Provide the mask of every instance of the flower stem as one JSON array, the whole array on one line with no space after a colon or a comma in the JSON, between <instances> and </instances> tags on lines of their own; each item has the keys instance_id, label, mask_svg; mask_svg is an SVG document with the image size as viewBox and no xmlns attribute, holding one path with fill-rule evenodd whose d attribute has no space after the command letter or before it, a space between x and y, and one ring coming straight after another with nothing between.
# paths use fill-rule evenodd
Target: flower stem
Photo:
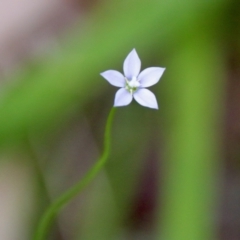
<instances>
[{"instance_id":1,"label":"flower stem","mask_svg":"<svg viewBox=\"0 0 240 240\"><path fill-rule=\"evenodd\" d=\"M50 228L54 220L58 214L67 203L68 203L75 197L90 183L105 164L109 156L110 151L111 129L113 119L115 111L116 108L113 107L110 112L108 117L104 135L104 147L102 155L95 164L85 175L82 179L64 193L54 202L53 202L45 212L40 220L35 233L34 240L45 240L47 236L48 231Z\"/></svg>"}]
</instances>

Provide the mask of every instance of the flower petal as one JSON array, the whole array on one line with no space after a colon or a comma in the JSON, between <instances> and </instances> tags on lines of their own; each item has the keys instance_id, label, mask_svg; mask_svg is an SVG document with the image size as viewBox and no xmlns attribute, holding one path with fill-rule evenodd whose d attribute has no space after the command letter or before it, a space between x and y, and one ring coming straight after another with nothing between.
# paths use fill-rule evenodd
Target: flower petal
<instances>
[{"instance_id":1,"label":"flower petal","mask_svg":"<svg viewBox=\"0 0 240 240\"><path fill-rule=\"evenodd\" d=\"M128 55L126 58L124 62L123 69L124 73L128 80L131 80L134 76L137 77L140 71L141 66L141 62L135 49L133 49Z\"/></svg>"},{"instance_id":2,"label":"flower petal","mask_svg":"<svg viewBox=\"0 0 240 240\"><path fill-rule=\"evenodd\" d=\"M123 75L119 72L114 70L110 70L106 71L100 74L103 77L112 85L118 87L124 87L125 85L125 79Z\"/></svg>"},{"instance_id":3,"label":"flower petal","mask_svg":"<svg viewBox=\"0 0 240 240\"><path fill-rule=\"evenodd\" d=\"M151 108L158 109L158 106L157 101L154 94L150 91L147 89L140 89L136 91L133 95L134 98L140 105Z\"/></svg>"},{"instance_id":4,"label":"flower petal","mask_svg":"<svg viewBox=\"0 0 240 240\"><path fill-rule=\"evenodd\" d=\"M115 96L114 105L115 106L125 106L131 103L133 96L132 98L132 94L131 94L124 88L122 88L118 90Z\"/></svg>"},{"instance_id":5,"label":"flower petal","mask_svg":"<svg viewBox=\"0 0 240 240\"><path fill-rule=\"evenodd\" d=\"M144 70L139 74L138 79L142 87L149 87L157 83L165 70L165 68L157 67L151 67Z\"/></svg>"}]
</instances>

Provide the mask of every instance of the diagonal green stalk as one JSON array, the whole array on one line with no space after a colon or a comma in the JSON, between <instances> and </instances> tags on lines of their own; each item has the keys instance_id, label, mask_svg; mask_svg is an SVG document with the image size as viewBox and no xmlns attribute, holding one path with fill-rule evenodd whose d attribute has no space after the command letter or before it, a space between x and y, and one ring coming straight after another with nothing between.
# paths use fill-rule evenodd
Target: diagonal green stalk
<instances>
[{"instance_id":1,"label":"diagonal green stalk","mask_svg":"<svg viewBox=\"0 0 240 240\"><path fill-rule=\"evenodd\" d=\"M67 203L68 203L82 191L95 177L105 164L109 156L110 151L111 129L112 124L115 111L116 108L113 107L110 112L107 121L104 137L104 147L102 155L93 167L87 172L83 178L72 187L64 193L54 202L53 202L45 212L40 220L39 225L38 225L35 233L34 240L46 240L47 235L50 228L53 222L58 214Z\"/></svg>"}]
</instances>

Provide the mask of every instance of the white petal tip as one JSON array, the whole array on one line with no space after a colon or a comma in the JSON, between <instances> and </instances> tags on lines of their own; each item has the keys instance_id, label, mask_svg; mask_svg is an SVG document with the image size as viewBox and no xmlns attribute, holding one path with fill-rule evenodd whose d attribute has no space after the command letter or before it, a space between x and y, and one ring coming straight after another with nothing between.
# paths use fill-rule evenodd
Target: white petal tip
<instances>
[{"instance_id":1,"label":"white petal tip","mask_svg":"<svg viewBox=\"0 0 240 240\"><path fill-rule=\"evenodd\" d=\"M159 105L151 105L153 106L148 106L149 108L157 110L159 109L158 106ZM157 103L156 102L156 104L157 104Z\"/></svg>"},{"instance_id":2,"label":"white petal tip","mask_svg":"<svg viewBox=\"0 0 240 240\"><path fill-rule=\"evenodd\" d=\"M147 89L140 89L134 93L134 99L141 105L145 107L148 107L154 109L158 109L158 104L155 96L152 92Z\"/></svg>"},{"instance_id":3,"label":"white petal tip","mask_svg":"<svg viewBox=\"0 0 240 240\"><path fill-rule=\"evenodd\" d=\"M113 107L117 108L118 107L123 107L128 105L115 105L114 103Z\"/></svg>"},{"instance_id":4,"label":"white petal tip","mask_svg":"<svg viewBox=\"0 0 240 240\"><path fill-rule=\"evenodd\" d=\"M159 109L156 101L155 103L152 103L144 106L146 107L157 110Z\"/></svg>"},{"instance_id":5,"label":"white petal tip","mask_svg":"<svg viewBox=\"0 0 240 240\"><path fill-rule=\"evenodd\" d=\"M124 87L125 83L125 80L123 75L119 72L115 70L108 70L99 74L104 78L112 85L118 87Z\"/></svg>"},{"instance_id":6,"label":"white petal tip","mask_svg":"<svg viewBox=\"0 0 240 240\"><path fill-rule=\"evenodd\" d=\"M155 84L159 81L165 70L165 68L157 67L150 67L144 70L140 73L138 78L140 83L142 87L149 87Z\"/></svg>"},{"instance_id":7,"label":"white petal tip","mask_svg":"<svg viewBox=\"0 0 240 240\"><path fill-rule=\"evenodd\" d=\"M124 88L119 89L116 93L114 103L114 107L126 106L130 104L132 100L133 96Z\"/></svg>"},{"instance_id":8,"label":"white petal tip","mask_svg":"<svg viewBox=\"0 0 240 240\"><path fill-rule=\"evenodd\" d=\"M123 68L125 76L130 80L131 79L134 77L137 77L140 71L141 66L141 62L139 57L135 49L135 47L127 56L125 60L124 61Z\"/></svg>"}]
</instances>

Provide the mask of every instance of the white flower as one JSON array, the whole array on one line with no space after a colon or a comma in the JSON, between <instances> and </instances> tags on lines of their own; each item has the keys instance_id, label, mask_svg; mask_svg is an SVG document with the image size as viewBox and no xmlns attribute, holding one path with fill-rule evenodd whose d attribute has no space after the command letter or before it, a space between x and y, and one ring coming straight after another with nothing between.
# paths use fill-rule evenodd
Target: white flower
<instances>
[{"instance_id":1,"label":"white flower","mask_svg":"<svg viewBox=\"0 0 240 240\"><path fill-rule=\"evenodd\" d=\"M151 108L158 109L158 105L155 96L152 92L144 87L149 87L157 83L162 75L165 69L160 67L151 67L143 70L140 74L141 62L135 49L133 49L128 55L125 60L123 66L124 76L119 72L115 70L109 70L100 74L111 84L117 87L121 87L117 92L115 96L114 105L115 107L120 106L125 106L131 103L133 97L137 102L143 106Z\"/></svg>"}]
</instances>

